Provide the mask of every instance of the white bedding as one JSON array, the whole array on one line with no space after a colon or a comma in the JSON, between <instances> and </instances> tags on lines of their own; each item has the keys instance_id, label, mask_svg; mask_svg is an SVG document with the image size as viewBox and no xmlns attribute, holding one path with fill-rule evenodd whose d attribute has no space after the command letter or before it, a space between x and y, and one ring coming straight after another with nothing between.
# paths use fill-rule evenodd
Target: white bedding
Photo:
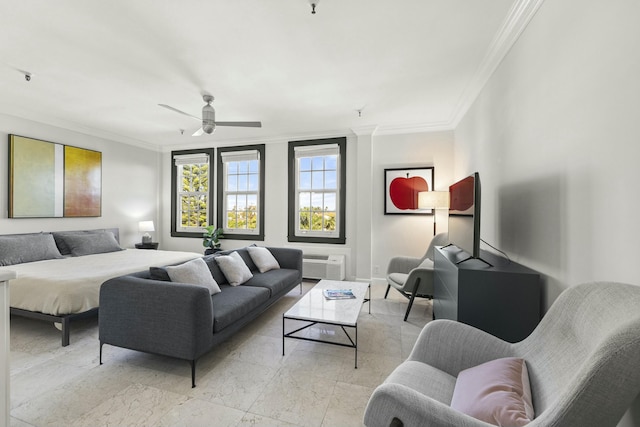
<instances>
[{"instance_id":1,"label":"white bedding","mask_svg":"<svg viewBox=\"0 0 640 427\"><path fill-rule=\"evenodd\" d=\"M203 256L202 254L187 252L128 249L121 251L18 264L0 268L0 270L16 271L18 277L10 282L10 307L56 315L63 315L83 312L99 306L99 291L101 283L111 278L147 269L151 266L162 266L181 262Z\"/></svg>"}]
</instances>

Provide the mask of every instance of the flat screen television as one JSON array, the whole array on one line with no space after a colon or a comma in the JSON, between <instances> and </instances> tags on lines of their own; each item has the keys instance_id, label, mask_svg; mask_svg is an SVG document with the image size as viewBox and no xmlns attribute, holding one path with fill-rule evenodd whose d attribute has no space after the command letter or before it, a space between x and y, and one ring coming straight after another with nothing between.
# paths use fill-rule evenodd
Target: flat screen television
<instances>
[{"instance_id":1,"label":"flat screen television","mask_svg":"<svg viewBox=\"0 0 640 427\"><path fill-rule=\"evenodd\" d=\"M449 187L450 197L450 202L448 226L449 241L453 245L466 252L473 258L480 258L480 182L479 175L476 171L475 173L453 184Z\"/></svg>"}]
</instances>

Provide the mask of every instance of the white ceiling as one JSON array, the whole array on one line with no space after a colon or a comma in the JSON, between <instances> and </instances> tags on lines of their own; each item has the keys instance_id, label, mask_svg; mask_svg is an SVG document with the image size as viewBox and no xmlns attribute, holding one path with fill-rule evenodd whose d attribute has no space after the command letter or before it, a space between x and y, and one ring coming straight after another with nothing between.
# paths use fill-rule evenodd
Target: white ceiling
<instances>
[{"instance_id":1,"label":"white ceiling","mask_svg":"<svg viewBox=\"0 0 640 427\"><path fill-rule=\"evenodd\" d=\"M84 1L70 0L24 0L3 2L0 19L0 112L127 143L165 150L170 147L258 140L309 135L328 135L374 125L381 131L452 128L509 46L520 30L511 28L526 0L321 0L314 16L307 0L138 0ZM196 138L189 136L201 126L194 120L157 106L161 102L199 117L201 113L203 91L215 95L216 119L224 121L263 121L261 129L218 127L214 134ZM20 70L33 73L29 83Z\"/></svg>"}]
</instances>

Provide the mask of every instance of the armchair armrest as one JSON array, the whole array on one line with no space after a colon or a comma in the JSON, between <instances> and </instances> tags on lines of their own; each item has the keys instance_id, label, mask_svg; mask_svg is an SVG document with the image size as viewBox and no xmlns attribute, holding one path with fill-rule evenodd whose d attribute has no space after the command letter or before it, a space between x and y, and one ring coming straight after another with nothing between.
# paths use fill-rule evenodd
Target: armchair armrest
<instances>
[{"instance_id":1,"label":"armchair armrest","mask_svg":"<svg viewBox=\"0 0 640 427\"><path fill-rule=\"evenodd\" d=\"M368 427L387 427L391 425L391 421L396 418L402 422L404 427L491 427L492 425L476 419L457 411L442 403L401 384L391 383L384 383L375 389L366 407L364 417L364 424Z\"/></svg>"},{"instance_id":2,"label":"armchair armrest","mask_svg":"<svg viewBox=\"0 0 640 427\"><path fill-rule=\"evenodd\" d=\"M153 280L132 276L123 276L106 281L100 287L99 336L100 342L136 350L165 355L188 360L195 360L211 348L213 336L213 306L209 290L203 286Z\"/></svg>"},{"instance_id":3,"label":"armchair armrest","mask_svg":"<svg viewBox=\"0 0 640 427\"><path fill-rule=\"evenodd\" d=\"M513 356L513 345L483 331L463 323L449 320L436 320L427 324L421 332L408 359L423 362L439 369L451 375L456 376L463 370L494 359Z\"/></svg>"},{"instance_id":4,"label":"armchair armrest","mask_svg":"<svg viewBox=\"0 0 640 427\"><path fill-rule=\"evenodd\" d=\"M419 267L413 268L409 273L402 289L401 290L408 293L412 293L417 283L419 287L416 291L416 295L433 295L433 262L428 259L421 263Z\"/></svg>"},{"instance_id":5,"label":"armchair armrest","mask_svg":"<svg viewBox=\"0 0 640 427\"><path fill-rule=\"evenodd\" d=\"M387 276L391 273L402 273L407 274L413 269L417 267L421 262L421 258L410 257L402 256L394 257L390 260L387 270Z\"/></svg>"}]
</instances>

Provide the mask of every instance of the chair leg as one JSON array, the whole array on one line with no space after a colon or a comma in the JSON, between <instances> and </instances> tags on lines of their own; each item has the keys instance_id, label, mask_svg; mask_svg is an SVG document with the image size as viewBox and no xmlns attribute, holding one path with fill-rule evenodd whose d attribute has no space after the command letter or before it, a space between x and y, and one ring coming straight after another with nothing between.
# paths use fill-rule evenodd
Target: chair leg
<instances>
[{"instance_id":1,"label":"chair leg","mask_svg":"<svg viewBox=\"0 0 640 427\"><path fill-rule=\"evenodd\" d=\"M407 321L408 316L411 309L420 283L420 279L418 278L415 285L410 298L409 301L408 307L403 321Z\"/></svg>"},{"instance_id":2,"label":"chair leg","mask_svg":"<svg viewBox=\"0 0 640 427\"><path fill-rule=\"evenodd\" d=\"M387 299L388 294L391 286L389 285L388 284L384 297L384 299Z\"/></svg>"}]
</instances>

